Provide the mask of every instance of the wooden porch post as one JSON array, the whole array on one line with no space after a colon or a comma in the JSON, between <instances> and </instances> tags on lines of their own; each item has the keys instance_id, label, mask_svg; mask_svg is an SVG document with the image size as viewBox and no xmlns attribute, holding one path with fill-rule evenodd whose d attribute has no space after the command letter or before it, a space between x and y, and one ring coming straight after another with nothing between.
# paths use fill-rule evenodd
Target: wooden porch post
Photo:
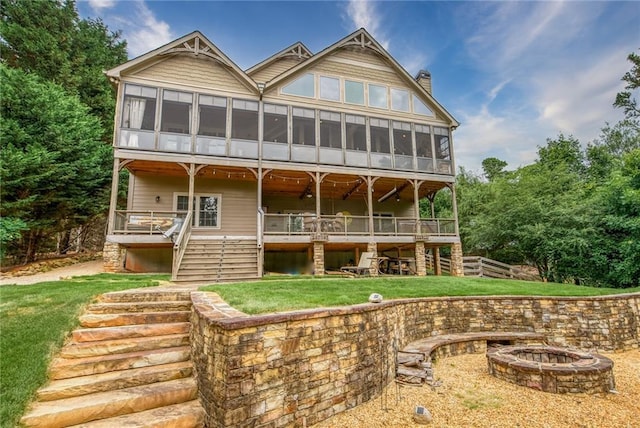
<instances>
[{"instance_id":1,"label":"wooden porch post","mask_svg":"<svg viewBox=\"0 0 640 428\"><path fill-rule=\"evenodd\" d=\"M114 157L113 167L112 174L112 182L110 200L110 204L108 218L108 226L107 233L108 235L113 234L115 219L115 212L117 207L118 187L119 181L120 163L120 159Z\"/></svg>"},{"instance_id":2,"label":"wooden porch post","mask_svg":"<svg viewBox=\"0 0 640 428\"><path fill-rule=\"evenodd\" d=\"M450 188L451 188L452 198L452 206L454 214L455 228L455 234L459 236L458 216L457 211L457 201L456 194L455 185L452 184Z\"/></svg>"},{"instance_id":3,"label":"wooden porch post","mask_svg":"<svg viewBox=\"0 0 640 428\"><path fill-rule=\"evenodd\" d=\"M320 173L316 171L315 176L316 186L316 219L320 219L321 211L320 190L321 185L320 180Z\"/></svg>"},{"instance_id":4,"label":"wooden porch post","mask_svg":"<svg viewBox=\"0 0 640 428\"><path fill-rule=\"evenodd\" d=\"M439 247L434 247L433 250L434 267L434 271L435 275L439 276L442 274L440 260L440 256Z\"/></svg>"},{"instance_id":5,"label":"wooden porch post","mask_svg":"<svg viewBox=\"0 0 640 428\"><path fill-rule=\"evenodd\" d=\"M367 199L369 222L369 232L370 236L374 236L374 229L373 208L373 194L372 196L373 190L373 184L371 176L367 176Z\"/></svg>"},{"instance_id":6,"label":"wooden porch post","mask_svg":"<svg viewBox=\"0 0 640 428\"><path fill-rule=\"evenodd\" d=\"M189 175L188 206L188 212L192 213L193 217L193 213L194 205L193 203L194 193L195 166L192 162L189 166L188 175Z\"/></svg>"}]
</instances>

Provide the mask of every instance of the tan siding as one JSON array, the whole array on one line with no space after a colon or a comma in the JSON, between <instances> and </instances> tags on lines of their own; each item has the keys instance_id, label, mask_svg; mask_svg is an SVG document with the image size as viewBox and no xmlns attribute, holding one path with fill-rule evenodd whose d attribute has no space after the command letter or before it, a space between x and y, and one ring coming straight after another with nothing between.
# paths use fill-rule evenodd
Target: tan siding
<instances>
[{"instance_id":1,"label":"tan siding","mask_svg":"<svg viewBox=\"0 0 640 428\"><path fill-rule=\"evenodd\" d=\"M191 55L179 55L167 59L131 75L138 77L166 82L172 82L178 84L185 84L209 89L209 90L217 88L227 91L246 93L251 93L236 77L225 68L212 60L206 59L199 59Z\"/></svg>"},{"instance_id":2,"label":"tan siding","mask_svg":"<svg viewBox=\"0 0 640 428\"><path fill-rule=\"evenodd\" d=\"M240 181L231 181L196 178L195 187L195 193L206 194L221 194L221 229L211 230L211 234L255 235L256 231L257 201L256 183ZM134 210L172 211L174 204L174 193L188 193L188 178L137 175L132 191L132 203L129 209ZM160 203L155 202L156 196L160 196Z\"/></svg>"},{"instance_id":3,"label":"tan siding","mask_svg":"<svg viewBox=\"0 0 640 428\"><path fill-rule=\"evenodd\" d=\"M291 58L283 58L276 61L264 68L250 75L256 82L260 82L265 83L271 80L275 77L281 74L300 63L300 60L295 59Z\"/></svg>"}]
</instances>

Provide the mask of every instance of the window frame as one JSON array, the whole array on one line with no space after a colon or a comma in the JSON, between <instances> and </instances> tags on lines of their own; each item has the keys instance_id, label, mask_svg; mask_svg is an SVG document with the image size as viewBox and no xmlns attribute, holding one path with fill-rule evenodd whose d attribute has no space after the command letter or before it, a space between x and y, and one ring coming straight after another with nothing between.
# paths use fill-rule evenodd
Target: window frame
<instances>
[{"instance_id":1,"label":"window frame","mask_svg":"<svg viewBox=\"0 0 640 428\"><path fill-rule=\"evenodd\" d=\"M192 226L198 228L213 230L222 229L222 193L194 193L193 196L194 200L193 209ZM212 197L217 199L216 224L215 226L200 226L200 197ZM188 202L189 193L184 192L173 192L173 211L188 212L188 210L178 210L178 197L186 197Z\"/></svg>"},{"instance_id":2,"label":"window frame","mask_svg":"<svg viewBox=\"0 0 640 428\"><path fill-rule=\"evenodd\" d=\"M285 85L280 88L280 94L283 95L294 96L308 98L316 98L316 74L310 72L305 74L291 81ZM307 95L299 93L286 92L286 88L311 75L312 83L311 87L312 89L312 95Z\"/></svg>"}]
</instances>

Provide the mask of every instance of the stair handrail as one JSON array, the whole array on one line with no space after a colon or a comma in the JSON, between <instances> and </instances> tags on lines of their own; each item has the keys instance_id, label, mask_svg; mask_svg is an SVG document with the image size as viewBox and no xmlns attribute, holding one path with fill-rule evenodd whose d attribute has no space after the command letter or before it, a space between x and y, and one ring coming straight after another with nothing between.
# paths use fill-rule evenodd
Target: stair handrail
<instances>
[{"instance_id":1,"label":"stair handrail","mask_svg":"<svg viewBox=\"0 0 640 428\"><path fill-rule=\"evenodd\" d=\"M189 240L191 235L192 227L192 212L188 212L183 221L182 227L175 241L173 248L172 280L175 280L177 277L178 271L186 249Z\"/></svg>"}]
</instances>

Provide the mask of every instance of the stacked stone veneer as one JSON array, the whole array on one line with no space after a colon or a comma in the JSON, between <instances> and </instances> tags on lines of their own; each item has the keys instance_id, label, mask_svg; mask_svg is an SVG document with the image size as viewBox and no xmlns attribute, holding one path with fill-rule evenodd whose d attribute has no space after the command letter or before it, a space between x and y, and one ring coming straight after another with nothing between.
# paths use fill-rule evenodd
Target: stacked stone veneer
<instances>
[{"instance_id":1,"label":"stacked stone veneer","mask_svg":"<svg viewBox=\"0 0 640 428\"><path fill-rule=\"evenodd\" d=\"M208 299L208 293L193 293L192 334L192 353L197 374L201 401L207 412L208 427L261 427L308 426L376 397L394 377L395 352L414 340L441 334L494 331L511 332L537 332L545 335L550 345L573 346L589 350L621 350L638 348L640 333L640 293L592 298L559 298L503 297L405 299L346 307L247 317L226 308L215 310L216 302Z\"/></svg>"},{"instance_id":2,"label":"stacked stone veneer","mask_svg":"<svg viewBox=\"0 0 640 428\"><path fill-rule=\"evenodd\" d=\"M126 250L117 243L106 241L103 247L103 268L105 272L124 272L124 259Z\"/></svg>"}]
</instances>

